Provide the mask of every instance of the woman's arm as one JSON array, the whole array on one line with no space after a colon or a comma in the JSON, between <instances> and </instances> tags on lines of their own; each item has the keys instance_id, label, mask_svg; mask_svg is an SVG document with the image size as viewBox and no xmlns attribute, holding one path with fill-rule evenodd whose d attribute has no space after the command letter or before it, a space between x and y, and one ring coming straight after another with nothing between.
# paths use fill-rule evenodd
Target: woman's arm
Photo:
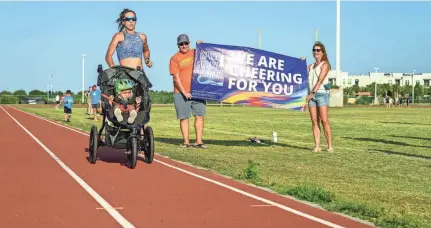
<instances>
[{"instance_id":1,"label":"woman's arm","mask_svg":"<svg viewBox=\"0 0 431 228\"><path fill-rule=\"evenodd\" d=\"M320 72L318 80L312 91L313 92L315 93L322 84L325 79L326 78L329 71L329 66L326 62L322 64L321 72Z\"/></svg>"},{"instance_id":2,"label":"woman's arm","mask_svg":"<svg viewBox=\"0 0 431 228\"><path fill-rule=\"evenodd\" d=\"M105 59L109 67L113 67L115 64L112 57L118 44L118 43L122 41L122 34L121 32L117 32L113 37L108 47L105 57Z\"/></svg>"}]
</instances>

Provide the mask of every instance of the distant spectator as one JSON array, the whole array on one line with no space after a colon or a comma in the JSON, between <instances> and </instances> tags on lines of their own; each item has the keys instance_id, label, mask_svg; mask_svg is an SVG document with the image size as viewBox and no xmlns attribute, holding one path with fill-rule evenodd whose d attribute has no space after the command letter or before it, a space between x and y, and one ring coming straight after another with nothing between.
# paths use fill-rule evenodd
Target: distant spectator
<instances>
[{"instance_id":1,"label":"distant spectator","mask_svg":"<svg viewBox=\"0 0 431 228\"><path fill-rule=\"evenodd\" d=\"M386 96L385 98L386 108L389 108L390 106L389 101L389 99L390 101L389 96Z\"/></svg>"},{"instance_id":2,"label":"distant spectator","mask_svg":"<svg viewBox=\"0 0 431 228\"><path fill-rule=\"evenodd\" d=\"M406 105L408 108L411 101L411 99L408 93L406 96Z\"/></svg>"},{"instance_id":3,"label":"distant spectator","mask_svg":"<svg viewBox=\"0 0 431 228\"><path fill-rule=\"evenodd\" d=\"M94 114L93 113L92 104L92 99L90 95L90 94L92 90L92 86L91 86L87 89L89 90L85 92L84 96L86 97L87 101L87 113L85 114L90 115Z\"/></svg>"},{"instance_id":4,"label":"distant spectator","mask_svg":"<svg viewBox=\"0 0 431 228\"><path fill-rule=\"evenodd\" d=\"M402 107L403 103L403 98L400 94L399 99L399 107L403 108Z\"/></svg>"},{"instance_id":5,"label":"distant spectator","mask_svg":"<svg viewBox=\"0 0 431 228\"><path fill-rule=\"evenodd\" d=\"M94 85L92 87L92 92L91 90L90 94L92 105L93 112L94 116L94 120L97 121L97 113L100 111L99 106L100 108L101 96L101 91L96 87L98 86Z\"/></svg>"},{"instance_id":6,"label":"distant spectator","mask_svg":"<svg viewBox=\"0 0 431 228\"><path fill-rule=\"evenodd\" d=\"M56 104L55 108L58 109L58 107L60 104L60 97L58 93L55 98Z\"/></svg>"}]
</instances>

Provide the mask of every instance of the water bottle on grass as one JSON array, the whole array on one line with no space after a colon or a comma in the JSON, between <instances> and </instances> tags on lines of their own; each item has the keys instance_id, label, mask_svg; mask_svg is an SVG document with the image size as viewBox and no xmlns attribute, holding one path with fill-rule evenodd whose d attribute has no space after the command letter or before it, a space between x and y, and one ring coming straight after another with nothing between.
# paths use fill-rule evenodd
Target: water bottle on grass
<instances>
[{"instance_id":1,"label":"water bottle on grass","mask_svg":"<svg viewBox=\"0 0 431 228\"><path fill-rule=\"evenodd\" d=\"M278 136L276 131L274 129L273 134L273 142L278 142Z\"/></svg>"}]
</instances>

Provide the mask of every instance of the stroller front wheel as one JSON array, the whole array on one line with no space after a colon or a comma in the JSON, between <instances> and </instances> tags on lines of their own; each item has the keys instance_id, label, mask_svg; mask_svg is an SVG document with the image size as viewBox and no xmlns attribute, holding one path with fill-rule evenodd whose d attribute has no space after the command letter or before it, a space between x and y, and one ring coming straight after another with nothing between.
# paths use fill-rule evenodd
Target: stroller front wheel
<instances>
[{"instance_id":1,"label":"stroller front wheel","mask_svg":"<svg viewBox=\"0 0 431 228\"><path fill-rule=\"evenodd\" d=\"M135 137L131 137L128 142L127 155L131 169L135 169L137 161L137 158L139 146L139 142L137 138Z\"/></svg>"},{"instance_id":2,"label":"stroller front wheel","mask_svg":"<svg viewBox=\"0 0 431 228\"><path fill-rule=\"evenodd\" d=\"M149 126L147 126L144 130L144 138L142 147L144 148L145 156L145 162L149 164L150 164L153 162L154 154L154 138L153 129Z\"/></svg>"},{"instance_id":3,"label":"stroller front wheel","mask_svg":"<svg viewBox=\"0 0 431 228\"><path fill-rule=\"evenodd\" d=\"M95 164L97 159L98 141L98 136L97 127L93 125L91 129L90 135L89 150L89 159L90 163Z\"/></svg>"}]
</instances>

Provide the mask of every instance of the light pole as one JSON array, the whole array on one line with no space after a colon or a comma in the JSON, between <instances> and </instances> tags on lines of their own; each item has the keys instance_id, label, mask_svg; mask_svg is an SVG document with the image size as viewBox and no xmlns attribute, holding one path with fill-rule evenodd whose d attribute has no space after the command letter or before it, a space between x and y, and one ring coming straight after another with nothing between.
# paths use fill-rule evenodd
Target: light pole
<instances>
[{"instance_id":1,"label":"light pole","mask_svg":"<svg viewBox=\"0 0 431 228\"><path fill-rule=\"evenodd\" d=\"M341 70L340 63L340 0L337 0L337 7L336 32L336 84L339 86L341 86L340 73L340 68Z\"/></svg>"},{"instance_id":2,"label":"light pole","mask_svg":"<svg viewBox=\"0 0 431 228\"><path fill-rule=\"evenodd\" d=\"M414 71L413 69L412 78L412 101L411 102L413 105L414 101L414 89L416 88L414 88L416 84L414 80L415 69Z\"/></svg>"},{"instance_id":3,"label":"light pole","mask_svg":"<svg viewBox=\"0 0 431 228\"><path fill-rule=\"evenodd\" d=\"M377 78L374 79L375 86L374 91L375 89L374 94L374 104L377 105ZM375 71L375 73L378 73L379 68L378 67L374 67ZM378 75L374 76L377 77L377 76Z\"/></svg>"},{"instance_id":4,"label":"light pole","mask_svg":"<svg viewBox=\"0 0 431 228\"><path fill-rule=\"evenodd\" d=\"M260 50L261 46L261 30L259 27L258 32L258 47Z\"/></svg>"},{"instance_id":5,"label":"light pole","mask_svg":"<svg viewBox=\"0 0 431 228\"><path fill-rule=\"evenodd\" d=\"M84 70L85 58L86 54L82 54L82 97L81 102L83 105L84 101Z\"/></svg>"},{"instance_id":6,"label":"light pole","mask_svg":"<svg viewBox=\"0 0 431 228\"><path fill-rule=\"evenodd\" d=\"M374 102L376 106L377 104L377 80L376 78L374 82L375 84L374 98Z\"/></svg>"}]
</instances>

